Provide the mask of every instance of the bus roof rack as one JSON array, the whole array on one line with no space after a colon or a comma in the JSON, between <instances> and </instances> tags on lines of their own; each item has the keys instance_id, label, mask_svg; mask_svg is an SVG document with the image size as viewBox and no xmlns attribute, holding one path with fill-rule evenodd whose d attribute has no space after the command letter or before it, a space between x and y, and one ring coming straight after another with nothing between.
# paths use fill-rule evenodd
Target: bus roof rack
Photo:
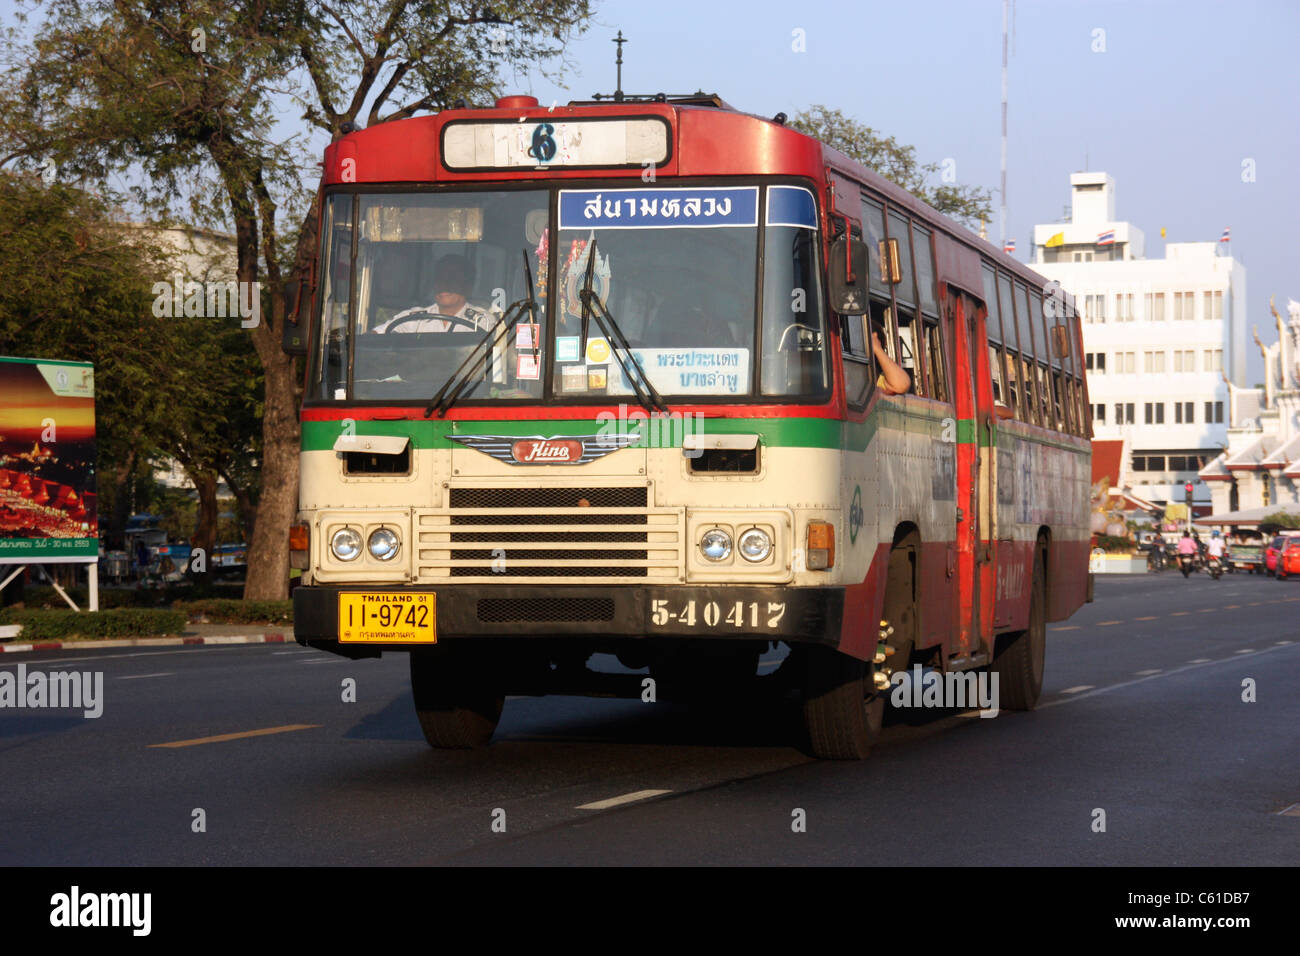
<instances>
[{"instance_id":1,"label":"bus roof rack","mask_svg":"<svg viewBox=\"0 0 1300 956\"><path fill-rule=\"evenodd\" d=\"M653 94L606 94L596 93L591 100L576 100L568 102L570 106L606 105L610 103L637 103L656 102L678 105L710 107L735 112L735 108L725 102L717 93L706 93L700 90L690 94L666 94L661 92Z\"/></svg>"}]
</instances>

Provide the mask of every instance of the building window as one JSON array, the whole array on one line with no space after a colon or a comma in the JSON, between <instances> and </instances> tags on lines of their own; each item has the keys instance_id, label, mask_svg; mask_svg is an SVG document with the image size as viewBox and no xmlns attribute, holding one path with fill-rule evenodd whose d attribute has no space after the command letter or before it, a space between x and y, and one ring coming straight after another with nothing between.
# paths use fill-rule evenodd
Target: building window
<instances>
[{"instance_id":1,"label":"building window","mask_svg":"<svg viewBox=\"0 0 1300 956\"><path fill-rule=\"evenodd\" d=\"M1131 424L1135 424L1135 417L1134 413L1135 407L1134 403L1115 403L1115 423L1118 425Z\"/></svg>"},{"instance_id":2,"label":"building window","mask_svg":"<svg viewBox=\"0 0 1300 956\"><path fill-rule=\"evenodd\" d=\"M1072 255L1072 262L1089 262L1093 261L1093 251L1074 251Z\"/></svg>"},{"instance_id":3,"label":"building window","mask_svg":"<svg viewBox=\"0 0 1300 956\"><path fill-rule=\"evenodd\" d=\"M1144 352L1144 372L1149 373L1164 373L1166 364L1165 359L1166 357L1164 349L1159 351L1150 351Z\"/></svg>"},{"instance_id":4,"label":"building window","mask_svg":"<svg viewBox=\"0 0 1300 956\"><path fill-rule=\"evenodd\" d=\"M1222 371L1222 349L1207 349L1203 351L1203 369L1206 371Z\"/></svg>"},{"instance_id":5,"label":"building window","mask_svg":"<svg viewBox=\"0 0 1300 956\"><path fill-rule=\"evenodd\" d=\"M1118 374L1130 374L1136 372L1135 352L1115 352L1114 372Z\"/></svg>"},{"instance_id":6,"label":"building window","mask_svg":"<svg viewBox=\"0 0 1300 956\"><path fill-rule=\"evenodd\" d=\"M1086 321L1092 323L1104 323L1106 318L1105 313L1105 295L1099 294L1085 296L1085 313Z\"/></svg>"},{"instance_id":7,"label":"building window","mask_svg":"<svg viewBox=\"0 0 1300 956\"><path fill-rule=\"evenodd\" d=\"M1224 403L1220 401L1205 402L1205 420L1207 424L1223 424L1223 407Z\"/></svg>"},{"instance_id":8,"label":"building window","mask_svg":"<svg viewBox=\"0 0 1300 956\"><path fill-rule=\"evenodd\" d=\"M1175 414L1175 423L1180 424L1194 424L1194 419L1193 411L1194 409L1194 401L1174 402Z\"/></svg>"},{"instance_id":9,"label":"building window","mask_svg":"<svg viewBox=\"0 0 1300 956\"><path fill-rule=\"evenodd\" d=\"M1164 402L1157 403L1144 403L1144 416L1145 424L1164 424Z\"/></svg>"},{"instance_id":10,"label":"building window","mask_svg":"<svg viewBox=\"0 0 1300 956\"><path fill-rule=\"evenodd\" d=\"M1133 302L1134 298L1133 294L1125 294L1121 293L1116 296L1116 321L1121 322L1130 322L1134 320L1134 307Z\"/></svg>"},{"instance_id":11,"label":"building window","mask_svg":"<svg viewBox=\"0 0 1300 956\"><path fill-rule=\"evenodd\" d=\"M1195 372L1195 350L1174 350L1174 372Z\"/></svg>"},{"instance_id":12,"label":"building window","mask_svg":"<svg viewBox=\"0 0 1300 956\"><path fill-rule=\"evenodd\" d=\"M1106 412L1105 405L1100 403L1093 405L1093 417L1094 421L1103 424L1106 422Z\"/></svg>"},{"instance_id":13,"label":"building window","mask_svg":"<svg viewBox=\"0 0 1300 956\"><path fill-rule=\"evenodd\" d=\"M1184 456L1169 456L1168 461L1168 467L1170 471L1179 472L1188 470L1188 459Z\"/></svg>"},{"instance_id":14,"label":"building window","mask_svg":"<svg viewBox=\"0 0 1300 956\"><path fill-rule=\"evenodd\" d=\"M1146 294L1146 316L1149 321L1165 321L1165 297L1163 292L1161 293L1150 293Z\"/></svg>"},{"instance_id":15,"label":"building window","mask_svg":"<svg viewBox=\"0 0 1300 956\"><path fill-rule=\"evenodd\" d=\"M1100 374L1106 373L1106 353L1094 353L1090 352L1085 354L1085 369L1088 371L1094 371Z\"/></svg>"},{"instance_id":16,"label":"building window","mask_svg":"<svg viewBox=\"0 0 1300 956\"><path fill-rule=\"evenodd\" d=\"M1223 319L1223 295L1222 291L1218 291L1210 292L1208 291L1204 293L1204 316L1206 319L1219 320Z\"/></svg>"},{"instance_id":17,"label":"building window","mask_svg":"<svg viewBox=\"0 0 1300 956\"><path fill-rule=\"evenodd\" d=\"M1174 320L1179 321L1189 321L1194 319L1195 294L1191 292L1174 292Z\"/></svg>"}]
</instances>

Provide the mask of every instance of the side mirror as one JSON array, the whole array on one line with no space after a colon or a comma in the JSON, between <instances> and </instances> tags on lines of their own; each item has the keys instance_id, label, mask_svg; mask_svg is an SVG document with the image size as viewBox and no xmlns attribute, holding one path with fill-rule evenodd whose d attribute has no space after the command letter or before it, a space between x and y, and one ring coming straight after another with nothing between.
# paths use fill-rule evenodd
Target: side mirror
<instances>
[{"instance_id":1,"label":"side mirror","mask_svg":"<svg viewBox=\"0 0 1300 956\"><path fill-rule=\"evenodd\" d=\"M1014 411L1008 406L997 400L994 404L994 411L995 417L999 420L1006 420L1014 417Z\"/></svg>"},{"instance_id":2,"label":"side mirror","mask_svg":"<svg viewBox=\"0 0 1300 956\"><path fill-rule=\"evenodd\" d=\"M308 352L306 332L307 328L305 323L301 322L301 312L307 290L307 282L302 278L297 278L287 283L280 294L282 298L282 349L286 354L296 356L305 356Z\"/></svg>"},{"instance_id":3,"label":"side mirror","mask_svg":"<svg viewBox=\"0 0 1300 956\"><path fill-rule=\"evenodd\" d=\"M832 310L842 315L862 315L867 313L868 261L867 246L862 240L843 237L832 244L828 271L830 303Z\"/></svg>"}]
</instances>

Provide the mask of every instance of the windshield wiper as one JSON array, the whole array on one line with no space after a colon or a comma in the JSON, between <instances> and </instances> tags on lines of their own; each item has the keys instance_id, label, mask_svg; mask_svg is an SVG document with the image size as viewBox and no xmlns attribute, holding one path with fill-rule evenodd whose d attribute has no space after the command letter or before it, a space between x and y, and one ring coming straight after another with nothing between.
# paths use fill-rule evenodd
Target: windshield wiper
<instances>
[{"instance_id":1,"label":"windshield wiper","mask_svg":"<svg viewBox=\"0 0 1300 956\"><path fill-rule=\"evenodd\" d=\"M658 411L667 415L669 409L632 351L621 329L593 288L596 241L593 237L590 245L584 284L580 297L582 305L580 347L579 355L585 357L590 319L594 317L601 330L614 347L612 351L624 374L636 394L639 404L651 412Z\"/></svg>"},{"instance_id":2,"label":"windshield wiper","mask_svg":"<svg viewBox=\"0 0 1300 956\"><path fill-rule=\"evenodd\" d=\"M509 334L525 313L529 314L532 322L537 323L537 306L531 269L528 260L528 251L525 247L523 254L528 297L512 303L490 328L483 339L479 341L431 400L424 414L429 418L436 410L440 418L461 396L467 387L480 372L489 355L489 342L500 341L503 336L508 340Z\"/></svg>"}]
</instances>

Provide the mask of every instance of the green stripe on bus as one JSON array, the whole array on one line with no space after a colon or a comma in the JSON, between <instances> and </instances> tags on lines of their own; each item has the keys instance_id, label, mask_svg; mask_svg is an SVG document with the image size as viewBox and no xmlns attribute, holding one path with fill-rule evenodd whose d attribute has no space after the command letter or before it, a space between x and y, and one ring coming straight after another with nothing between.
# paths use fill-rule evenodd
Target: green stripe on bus
<instances>
[{"instance_id":1,"label":"green stripe on bus","mask_svg":"<svg viewBox=\"0 0 1300 956\"><path fill-rule=\"evenodd\" d=\"M593 435L619 427L619 422L586 419L455 421L394 421L356 420L351 426L357 435L404 436L410 438L414 447L422 449L445 449L461 447L448 436L484 434L525 437L540 434L550 437ZM699 430L706 434L757 433L764 444L773 447L802 447L841 448L842 423L833 419L813 418L739 418L717 419L705 418ZM329 451L343 432L343 420L302 422L301 451ZM678 419L659 422L660 434L680 440L687 424ZM635 430L647 431L647 422L634 421L621 425L628 432Z\"/></svg>"}]
</instances>

